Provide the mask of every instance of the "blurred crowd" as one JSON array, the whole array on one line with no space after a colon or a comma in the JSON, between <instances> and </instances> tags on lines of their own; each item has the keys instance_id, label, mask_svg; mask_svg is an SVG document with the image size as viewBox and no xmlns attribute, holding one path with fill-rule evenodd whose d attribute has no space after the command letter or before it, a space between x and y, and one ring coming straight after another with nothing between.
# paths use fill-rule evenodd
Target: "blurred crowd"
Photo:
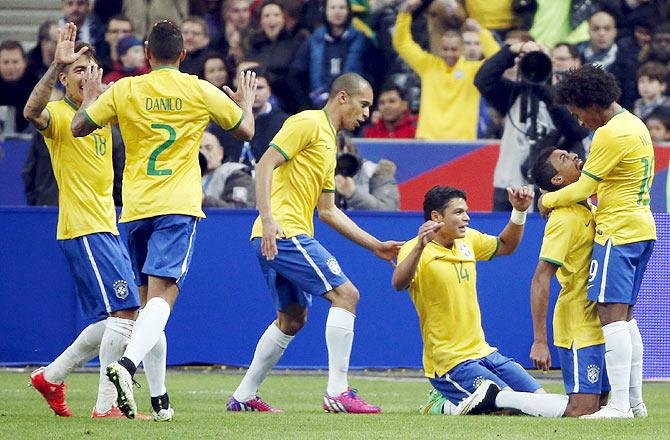
<instances>
[{"instance_id":1,"label":"blurred crowd","mask_svg":"<svg viewBox=\"0 0 670 440\"><path fill-rule=\"evenodd\" d=\"M16 132L30 132L21 111L34 85L52 62L59 25L72 21L78 26L78 38L95 46L106 84L149 71L142 46L150 25L165 18L180 25L187 55L180 69L221 87L234 87L237 73L250 69L259 72L259 85L254 110L256 134L252 142L240 142L213 127L202 140L204 200L205 206L254 207L253 169L286 116L301 110L323 107L331 81L341 73L357 72L370 81L375 91L375 107L369 124L350 136L372 138L411 138L445 140L501 139L501 150L494 182L495 209L508 209L504 187L526 183L527 163L537 149L549 141L586 156L589 135L566 110L553 102L552 86L566 70L584 63L600 64L617 78L623 93L619 103L646 121L655 142L670 141L670 101L667 89L670 61L670 2L661 0L107 0L62 0L62 20L40 24L34 48L25 48L17 41L7 40L0 43L0 105L15 109L13 124ZM46 189L52 181L43 168L48 155L36 134L24 174L28 204L53 204L53 195ZM553 72L543 84L524 83L517 64L529 52L543 52L550 58ZM338 179L338 190L353 207L356 189L368 187L353 175ZM359 167L369 183L378 172L393 177L396 167L382 163ZM364 205L362 209L398 209L399 202ZM118 157L119 174L123 164L122 151Z\"/></svg>"}]
</instances>

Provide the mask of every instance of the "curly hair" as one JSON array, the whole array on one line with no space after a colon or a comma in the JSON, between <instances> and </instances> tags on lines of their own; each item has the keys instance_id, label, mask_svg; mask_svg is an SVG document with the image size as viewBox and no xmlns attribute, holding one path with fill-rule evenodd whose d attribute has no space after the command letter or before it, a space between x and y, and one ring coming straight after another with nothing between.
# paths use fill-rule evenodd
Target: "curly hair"
<instances>
[{"instance_id":1,"label":"curly hair","mask_svg":"<svg viewBox=\"0 0 670 440\"><path fill-rule=\"evenodd\" d=\"M563 77L557 86L557 90L558 103L564 105L570 105L575 107L584 109L593 106L607 108L619 98L621 94L621 90L614 75L605 71L601 66L597 65L586 64L578 68L569 70Z\"/></svg>"},{"instance_id":2,"label":"curly hair","mask_svg":"<svg viewBox=\"0 0 670 440\"><path fill-rule=\"evenodd\" d=\"M460 198L467 200L465 192L459 189L453 187L436 185L425 194L423 203L424 219L426 221L431 220L431 215L432 211L442 212L453 198Z\"/></svg>"}]
</instances>

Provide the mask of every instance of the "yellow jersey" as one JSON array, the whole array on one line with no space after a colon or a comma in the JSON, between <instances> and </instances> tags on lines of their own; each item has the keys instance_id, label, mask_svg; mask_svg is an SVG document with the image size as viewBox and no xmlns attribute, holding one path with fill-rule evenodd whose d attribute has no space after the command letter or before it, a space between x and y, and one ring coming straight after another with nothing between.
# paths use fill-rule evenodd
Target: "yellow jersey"
<instances>
[{"instance_id":1,"label":"yellow jersey","mask_svg":"<svg viewBox=\"0 0 670 440\"><path fill-rule=\"evenodd\" d=\"M517 20L512 8L513 0L498 0L494 1L488 0L467 0L464 5L468 17L475 19L486 29L505 30L510 29L515 27Z\"/></svg>"},{"instance_id":2,"label":"yellow jersey","mask_svg":"<svg viewBox=\"0 0 670 440\"><path fill-rule=\"evenodd\" d=\"M598 201L595 242L603 246L610 238L613 245L620 245L636 242L656 239L656 227L650 208L650 191L654 176L654 150L650 135L644 123L634 115L623 109L603 126L596 130L592 141L590 153L578 181L557 191L545 194L543 198L543 205L548 208L569 205L588 198L596 192Z\"/></svg>"},{"instance_id":3,"label":"yellow jersey","mask_svg":"<svg viewBox=\"0 0 670 440\"><path fill-rule=\"evenodd\" d=\"M324 109L303 111L288 118L270 143L270 147L279 151L287 161L273 171L271 201L272 218L279 224L287 238L305 234L309 236L314 236L313 218L318 199L322 192L335 192L335 185L334 181L337 150L336 133ZM254 223L251 238L263 236L262 223L259 216Z\"/></svg>"},{"instance_id":4,"label":"yellow jersey","mask_svg":"<svg viewBox=\"0 0 670 440\"><path fill-rule=\"evenodd\" d=\"M553 321L554 346L570 349L574 345L576 349L604 343L603 335L596 308L596 303L588 301L586 295L595 229L593 214L590 209L580 204L555 209L551 214L546 225L539 259L559 266L556 276L562 287L554 310Z\"/></svg>"},{"instance_id":5,"label":"yellow jersey","mask_svg":"<svg viewBox=\"0 0 670 440\"><path fill-rule=\"evenodd\" d=\"M106 90L83 114L97 127L118 119L126 150L126 162L123 179L123 207L120 221L125 222L168 214L177 214L203 217L201 173L198 157L202 133L212 119L224 129L233 131L241 122L245 114L226 94L208 82L191 75L179 72L176 68L167 66L157 68L145 75L123 78Z\"/></svg>"},{"instance_id":6,"label":"yellow jersey","mask_svg":"<svg viewBox=\"0 0 670 440\"><path fill-rule=\"evenodd\" d=\"M486 342L481 322L481 314L476 291L476 260L490 260L497 252L499 241L497 237L483 234L473 229L467 229L465 238L456 240L450 249L432 241L424 248L414 276L408 289L419 318L423 342L423 363L425 375L431 378L443 375L459 364L467 360L485 357L497 350ZM403 244L398 256L398 263L402 262L416 245L418 237Z\"/></svg>"},{"instance_id":7,"label":"yellow jersey","mask_svg":"<svg viewBox=\"0 0 670 440\"><path fill-rule=\"evenodd\" d=\"M474 77L484 61L467 61L462 55L453 67L449 67L442 58L425 51L412 39L411 31L412 15L406 12L402 12L397 15L395 32L393 34L393 46L404 61L417 73L421 80L420 112L415 138L425 139L473 140L477 138L477 127L480 111L480 94L474 83ZM480 36L484 57L488 58L499 50L499 46L488 29L482 29Z\"/></svg>"},{"instance_id":8,"label":"yellow jersey","mask_svg":"<svg viewBox=\"0 0 670 440\"><path fill-rule=\"evenodd\" d=\"M59 189L59 210L57 232L57 240L71 239L90 234L108 232L117 235L116 214L113 198L113 183L114 175L112 157L112 136L110 126L99 128L86 137L73 137L70 126L78 107L66 98L62 100L48 103L46 107L49 114L49 119L46 127L40 131L44 137L51 159L54 173Z\"/></svg>"}]
</instances>

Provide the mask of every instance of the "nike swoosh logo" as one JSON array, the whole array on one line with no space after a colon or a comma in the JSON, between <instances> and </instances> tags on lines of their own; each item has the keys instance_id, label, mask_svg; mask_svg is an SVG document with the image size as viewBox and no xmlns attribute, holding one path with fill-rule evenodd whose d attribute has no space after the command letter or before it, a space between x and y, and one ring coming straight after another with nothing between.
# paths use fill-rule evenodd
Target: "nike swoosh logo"
<instances>
[{"instance_id":1,"label":"nike swoosh logo","mask_svg":"<svg viewBox=\"0 0 670 440\"><path fill-rule=\"evenodd\" d=\"M590 221L584 225L586 226L587 228L589 226L591 222Z\"/></svg>"},{"instance_id":2,"label":"nike swoosh logo","mask_svg":"<svg viewBox=\"0 0 670 440\"><path fill-rule=\"evenodd\" d=\"M587 290L594 286L594 284L588 284L587 286Z\"/></svg>"}]
</instances>

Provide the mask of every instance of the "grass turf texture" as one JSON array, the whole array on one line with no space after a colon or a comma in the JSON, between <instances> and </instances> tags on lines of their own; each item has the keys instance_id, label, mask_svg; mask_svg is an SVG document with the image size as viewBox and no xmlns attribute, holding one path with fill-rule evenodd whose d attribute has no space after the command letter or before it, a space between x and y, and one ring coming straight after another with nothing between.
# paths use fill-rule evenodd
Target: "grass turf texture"
<instances>
[{"instance_id":1,"label":"grass turf texture","mask_svg":"<svg viewBox=\"0 0 670 440\"><path fill-rule=\"evenodd\" d=\"M168 385L171 401L176 412L174 421L166 423L134 420L93 420L89 418L97 390L98 375L84 373L72 374L68 379L68 402L76 417L62 418L54 416L39 393L27 386L30 374L0 371L0 438L15 439L105 438L110 439L151 438L310 439L386 439L435 438L510 439L670 439L670 383L648 383L643 387L650 416L646 419L596 421L569 419L544 419L528 417L480 416L456 417L420 416L417 411L418 405L424 403L429 386L428 382L390 377L379 381L355 376L351 381L352 386L360 388L362 397L384 408L381 415L326 414L321 408L321 397L326 385L326 377L300 376L269 376L262 388L262 395L270 403L284 410L283 414L251 413L226 413L225 404L242 376L238 374L215 374L168 372ZM142 388L135 391L140 412L150 414L150 402L145 377L137 375ZM562 392L562 384L554 381L542 383L549 392Z\"/></svg>"}]
</instances>

